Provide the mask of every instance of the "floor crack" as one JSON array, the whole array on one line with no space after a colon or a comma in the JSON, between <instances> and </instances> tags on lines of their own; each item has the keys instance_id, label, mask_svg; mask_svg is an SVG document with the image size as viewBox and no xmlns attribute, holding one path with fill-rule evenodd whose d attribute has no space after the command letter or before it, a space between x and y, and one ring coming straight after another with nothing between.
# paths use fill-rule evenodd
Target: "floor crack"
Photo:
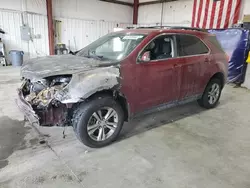
<instances>
[{"instance_id":1,"label":"floor crack","mask_svg":"<svg viewBox=\"0 0 250 188\"><path fill-rule=\"evenodd\" d=\"M57 153L46 140L45 144L56 156L70 172L76 179L79 184L84 188L85 188L85 187L82 182L82 181L70 167ZM40 138L45 139L45 135L41 133L39 129L36 127L37 126L33 124L31 125L39 135Z\"/></svg>"}]
</instances>

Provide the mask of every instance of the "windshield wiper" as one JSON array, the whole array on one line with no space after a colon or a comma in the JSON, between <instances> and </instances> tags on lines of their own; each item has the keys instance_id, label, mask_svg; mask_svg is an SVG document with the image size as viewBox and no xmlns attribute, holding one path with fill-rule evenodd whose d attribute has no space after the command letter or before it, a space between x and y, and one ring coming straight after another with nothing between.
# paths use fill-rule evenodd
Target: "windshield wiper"
<instances>
[{"instance_id":1,"label":"windshield wiper","mask_svg":"<svg viewBox=\"0 0 250 188\"><path fill-rule=\"evenodd\" d=\"M102 60L103 58L103 56L93 55L84 55L83 57L92 58L99 59L97 60Z\"/></svg>"},{"instance_id":2,"label":"windshield wiper","mask_svg":"<svg viewBox=\"0 0 250 188\"><path fill-rule=\"evenodd\" d=\"M103 59L103 56L98 55L91 53L93 54L90 54L90 50L89 49L86 55L84 55L84 57L91 58L95 58L100 60Z\"/></svg>"},{"instance_id":3,"label":"windshield wiper","mask_svg":"<svg viewBox=\"0 0 250 188\"><path fill-rule=\"evenodd\" d=\"M103 56L97 55L93 55L93 58L98 58L96 59L102 60L103 58Z\"/></svg>"}]
</instances>

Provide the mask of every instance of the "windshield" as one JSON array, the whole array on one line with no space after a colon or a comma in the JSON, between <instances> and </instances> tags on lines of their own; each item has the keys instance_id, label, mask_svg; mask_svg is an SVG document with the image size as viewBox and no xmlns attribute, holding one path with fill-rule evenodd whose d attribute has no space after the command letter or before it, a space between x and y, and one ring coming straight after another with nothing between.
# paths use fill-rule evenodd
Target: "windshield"
<instances>
[{"instance_id":1,"label":"windshield","mask_svg":"<svg viewBox=\"0 0 250 188\"><path fill-rule=\"evenodd\" d=\"M139 43L144 39L146 35L142 34L137 34L117 33L113 33L111 34L105 35L81 50L75 55L80 56L82 56L90 58L97 58L101 60L110 60L115 61L120 60L128 56Z\"/></svg>"}]
</instances>

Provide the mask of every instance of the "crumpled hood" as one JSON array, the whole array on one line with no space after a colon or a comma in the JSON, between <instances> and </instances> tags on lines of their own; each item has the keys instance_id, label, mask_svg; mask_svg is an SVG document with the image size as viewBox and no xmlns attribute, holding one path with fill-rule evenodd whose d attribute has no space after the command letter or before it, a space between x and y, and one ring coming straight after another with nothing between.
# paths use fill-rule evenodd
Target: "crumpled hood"
<instances>
[{"instance_id":1,"label":"crumpled hood","mask_svg":"<svg viewBox=\"0 0 250 188\"><path fill-rule=\"evenodd\" d=\"M51 76L67 74L73 74L78 72L82 72L86 71L91 70L98 67L111 66L110 62L106 61L102 61L95 59L78 56L72 55L56 55L52 56L49 56L32 59L29 60L25 62L21 69L21 76L30 79L39 79Z\"/></svg>"}]
</instances>

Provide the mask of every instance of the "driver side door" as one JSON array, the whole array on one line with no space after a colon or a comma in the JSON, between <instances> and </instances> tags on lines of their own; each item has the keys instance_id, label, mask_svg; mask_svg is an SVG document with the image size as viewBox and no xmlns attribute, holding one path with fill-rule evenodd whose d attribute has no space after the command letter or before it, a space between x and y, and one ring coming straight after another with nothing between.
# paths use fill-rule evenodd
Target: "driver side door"
<instances>
[{"instance_id":1,"label":"driver side door","mask_svg":"<svg viewBox=\"0 0 250 188\"><path fill-rule=\"evenodd\" d=\"M136 104L137 102L137 112L143 111L164 104L169 103L169 104L177 100L179 95L180 89L180 83L181 69L178 58L175 57L177 56L176 49L176 42L175 36L171 35L164 34L156 37L145 47L139 55L135 72L137 76L136 80L137 90L137 94L138 98ZM144 54L150 54L150 56L147 60L143 60Z\"/></svg>"}]
</instances>

